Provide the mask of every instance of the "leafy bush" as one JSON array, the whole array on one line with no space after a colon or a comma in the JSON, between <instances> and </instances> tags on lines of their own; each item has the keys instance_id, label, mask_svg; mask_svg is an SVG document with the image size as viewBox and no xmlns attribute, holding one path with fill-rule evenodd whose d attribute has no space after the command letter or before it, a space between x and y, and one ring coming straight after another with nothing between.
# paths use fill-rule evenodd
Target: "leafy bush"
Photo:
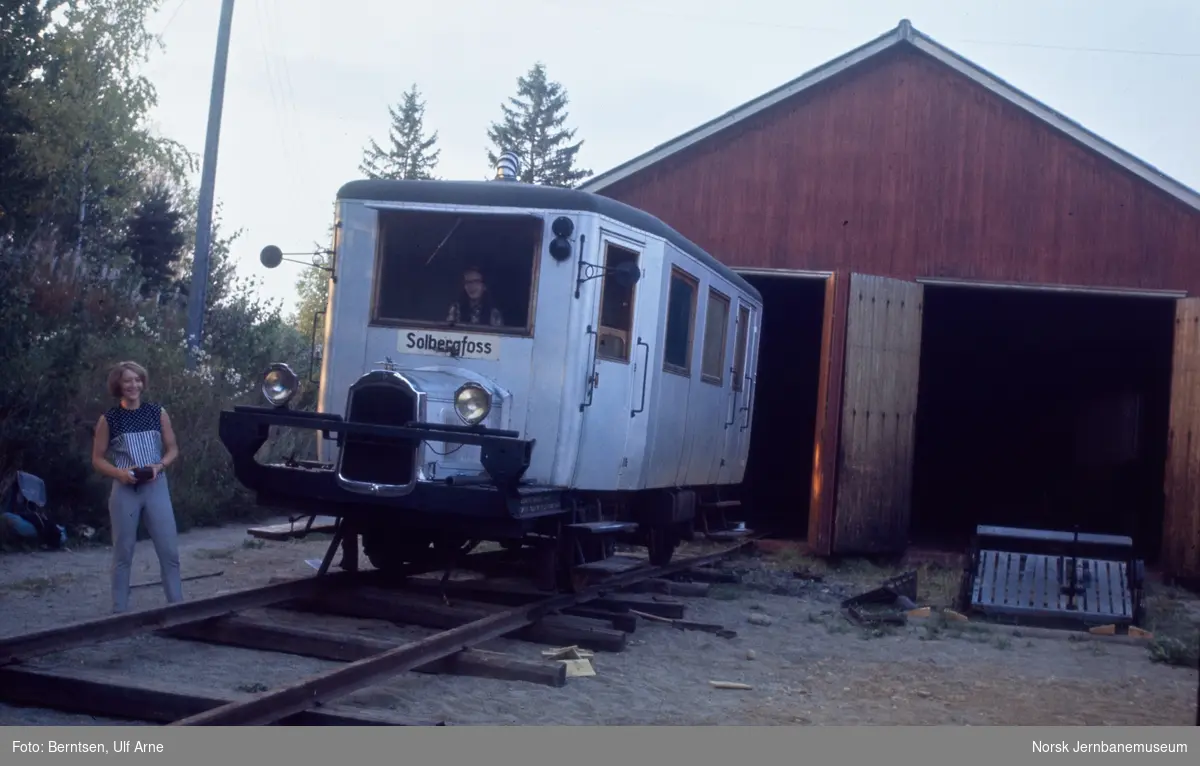
<instances>
[{"instance_id":1,"label":"leafy bush","mask_svg":"<svg viewBox=\"0 0 1200 766\"><path fill-rule=\"evenodd\" d=\"M197 204L186 178L196 167L194 156L147 126L155 89L140 71L156 42L145 24L161 0L16 0L0 3L0 250L0 490L15 469L31 472L46 481L53 519L72 530L82 526L107 529L107 484L90 467L93 426L112 403L105 390L106 371L119 360L137 360L151 372L147 396L168 408L180 441L181 458L170 477L180 528L250 515L254 505L232 474L229 458L218 438L219 413L237 403L258 399L257 378L269 361L288 361L299 371L307 370L309 339L272 304L259 299L254 281L238 278L229 256L233 236L221 236L218 204L214 220L202 355L196 370L187 370L184 337ZM266 453L312 452L314 440L293 437L264 447ZM298 405L313 406L311 392Z\"/></svg>"},{"instance_id":2,"label":"leafy bush","mask_svg":"<svg viewBox=\"0 0 1200 766\"><path fill-rule=\"evenodd\" d=\"M54 282L31 265L31 259L10 248L0 248L0 364L5 371L0 383L0 476L20 468L47 481L54 517L70 529L81 525L107 529L107 481L90 470L91 438L100 415L113 403L104 387L107 369L118 360L135 359L151 373L146 397L167 407L180 443L181 459L169 476L180 529L255 515L253 501L233 476L229 458L218 436L218 412L235 404L258 401L258 376L270 361L286 361L299 370L306 369L310 342L282 318L278 308L257 300L252 289L239 282L222 303L210 308L206 339L194 370L187 370L183 306L129 298L120 281L82 280ZM306 446L294 440L270 445L276 454Z\"/></svg>"}]
</instances>

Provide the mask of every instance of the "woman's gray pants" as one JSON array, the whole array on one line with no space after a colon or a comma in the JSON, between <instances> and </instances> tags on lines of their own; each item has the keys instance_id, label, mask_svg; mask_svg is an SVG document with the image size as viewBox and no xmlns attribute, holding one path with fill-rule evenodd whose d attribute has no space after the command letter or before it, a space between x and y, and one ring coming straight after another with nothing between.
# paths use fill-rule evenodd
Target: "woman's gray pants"
<instances>
[{"instance_id":1,"label":"woman's gray pants","mask_svg":"<svg viewBox=\"0 0 1200 766\"><path fill-rule=\"evenodd\" d=\"M113 612L127 612L131 585L131 566L135 549L139 519L144 520L146 529L153 543L160 565L162 584L168 603L182 602L180 566L177 542L177 528L166 475L162 472L155 480L134 488L114 480L109 502L113 547L113 555L111 576Z\"/></svg>"}]
</instances>

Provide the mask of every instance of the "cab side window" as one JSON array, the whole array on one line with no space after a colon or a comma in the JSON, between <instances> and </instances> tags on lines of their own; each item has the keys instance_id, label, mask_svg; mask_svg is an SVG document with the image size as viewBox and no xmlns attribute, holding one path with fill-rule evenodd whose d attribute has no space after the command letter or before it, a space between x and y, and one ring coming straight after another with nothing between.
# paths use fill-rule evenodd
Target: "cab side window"
<instances>
[{"instance_id":1,"label":"cab side window","mask_svg":"<svg viewBox=\"0 0 1200 766\"><path fill-rule=\"evenodd\" d=\"M725 352L730 311L730 301L729 297L710 287L705 317L705 331L702 353L701 379L709 384L723 385Z\"/></svg>"},{"instance_id":2,"label":"cab side window","mask_svg":"<svg viewBox=\"0 0 1200 766\"><path fill-rule=\"evenodd\" d=\"M680 269L673 267L671 273L667 309L667 316L664 347L664 370L684 376L689 376L692 362L692 345L698 286L698 280Z\"/></svg>"},{"instance_id":3,"label":"cab side window","mask_svg":"<svg viewBox=\"0 0 1200 766\"><path fill-rule=\"evenodd\" d=\"M744 305L739 305L734 355L732 370L733 378L731 382L734 391L741 391L743 387L745 378L745 364L746 360L750 319L750 309Z\"/></svg>"}]
</instances>

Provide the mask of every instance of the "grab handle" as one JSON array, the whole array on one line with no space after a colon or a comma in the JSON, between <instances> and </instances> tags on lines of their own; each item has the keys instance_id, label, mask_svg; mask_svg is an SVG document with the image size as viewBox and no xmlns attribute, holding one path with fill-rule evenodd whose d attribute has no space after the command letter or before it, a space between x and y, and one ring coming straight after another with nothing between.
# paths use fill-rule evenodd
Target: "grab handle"
<instances>
[{"instance_id":1,"label":"grab handle","mask_svg":"<svg viewBox=\"0 0 1200 766\"><path fill-rule=\"evenodd\" d=\"M641 395L641 402L638 408L631 410L631 418L636 416L637 413L644 411L650 353L650 346L639 336L636 342L636 346L645 346L645 360L643 368L643 377Z\"/></svg>"}]
</instances>

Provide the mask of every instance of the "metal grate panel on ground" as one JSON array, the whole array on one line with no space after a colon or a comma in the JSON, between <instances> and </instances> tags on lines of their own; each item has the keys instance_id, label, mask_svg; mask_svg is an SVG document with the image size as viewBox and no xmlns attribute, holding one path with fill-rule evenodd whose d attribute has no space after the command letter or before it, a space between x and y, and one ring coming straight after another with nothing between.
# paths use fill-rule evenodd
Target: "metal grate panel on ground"
<instances>
[{"instance_id":1,"label":"metal grate panel on ground","mask_svg":"<svg viewBox=\"0 0 1200 766\"><path fill-rule=\"evenodd\" d=\"M1133 622L1134 603L1129 590L1128 568L1126 562L1089 558L1077 558L984 549L980 551L971 596L971 606L986 613L1036 617L1063 617L1101 624ZM1074 609L1069 608L1070 597L1065 586L1069 587L1072 561L1076 567L1077 591L1074 600Z\"/></svg>"}]
</instances>

